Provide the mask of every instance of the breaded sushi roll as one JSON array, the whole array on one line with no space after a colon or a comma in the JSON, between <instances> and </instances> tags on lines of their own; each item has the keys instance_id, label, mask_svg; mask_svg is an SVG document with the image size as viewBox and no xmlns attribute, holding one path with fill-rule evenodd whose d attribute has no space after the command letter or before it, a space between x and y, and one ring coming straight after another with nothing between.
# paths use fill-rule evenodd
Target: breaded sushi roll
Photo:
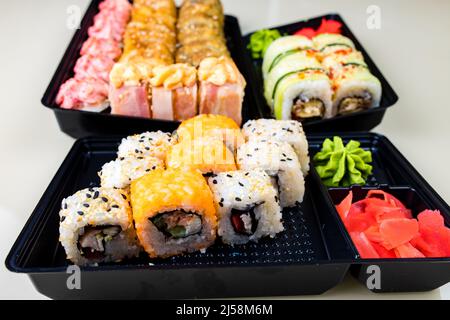
<instances>
[{"instance_id":1,"label":"breaded sushi roll","mask_svg":"<svg viewBox=\"0 0 450 320\"><path fill-rule=\"evenodd\" d=\"M281 207L292 207L302 202L305 190L304 179L298 158L291 145L286 142L264 141L249 141L239 147L237 154L237 161L239 169L248 171L261 169L271 176L274 184L279 193L280 203Z\"/></svg>"},{"instance_id":2,"label":"breaded sushi roll","mask_svg":"<svg viewBox=\"0 0 450 320\"><path fill-rule=\"evenodd\" d=\"M203 59L200 64L198 71L198 78L200 83L199 88L199 112L207 114L217 114L224 115L231 118L239 125L241 125L242 119L242 107L245 91L246 81L231 58L224 56L219 57L211 57Z\"/></svg>"},{"instance_id":3,"label":"breaded sushi roll","mask_svg":"<svg viewBox=\"0 0 450 320\"><path fill-rule=\"evenodd\" d=\"M225 145L221 140L203 137L190 141L186 140L178 143L169 148L166 160L166 166L169 168L181 168L196 169L205 175L227 171L237 170L234 155Z\"/></svg>"},{"instance_id":4,"label":"breaded sushi roll","mask_svg":"<svg viewBox=\"0 0 450 320\"><path fill-rule=\"evenodd\" d=\"M104 262L116 262L124 259L138 256L141 249L138 243L133 225L132 213L128 200L128 195L124 191L111 188L90 188L81 190L67 198L63 199L60 214L59 240L64 248L68 259L77 265L91 265Z\"/></svg>"},{"instance_id":5,"label":"breaded sushi roll","mask_svg":"<svg viewBox=\"0 0 450 320\"><path fill-rule=\"evenodd\" d=\"M133 215L138 237L145 250L151 258L173 256L183 253L204 250L210 246L215 241L217 220L212 194L203 176L197 170L175 169L155 170L137 180L133 181L131 185L131 202L133 209Z\"/></svg>"},{"instance_id":6,"label":"breaded sushi roll","mask_svg":"<svg viewBox=\"0 0 450 320\"><path fill-rule=\"evenodd\" d=\"M172 138L171 134L160 131L154 132L146 132L139 134L133 135L126 138L122 139L121 143L118 148L118 152L117 154L118 158L139 157L154 157L164 161L166 157L167 149L175 142Z\"/></svg>"},{"instance_id":7,"label":"breaded sushi roll","mask_svg":"<svg viewBox=\"0 0 450 320\"><path fill-rule=\"evenodd\" d=\"M152 86L152 113L154 118L169 120L183 120L191 118L197 114L197 98L198 94L197 79L197 70L193 67L187 64L174 64L167 66L160 66L153 69L153 76L150 82Z\"/></svg>"},{"instance_id":8,"label":"breaded sushi roll","mask_svg":"<svg viewBox=\"0 0 450 320\"><path fill-rule=\"evenodd\" d=\"M109 188L126 188L135 180L155 169L164 169L164 162L156 157L145 157L138 155L139 156L126 157L122 157L104 164L98 174L101 180L101 186Z\"/></svg>"},{"instance_id":9,"label":"breaded sushi roll","mask_svg":"<svg viewBox=\"0 0 450 320\"><path fill-rule=\"evenodd\" d=\"M267 49L264 55L262 68L263 74L264 79L270 71L285 57L300 51L310 50L314 50L314 46L312 40L304 36L298 35L291 35L278 38L271 43Z\"/></svg>"},{"instance_id":10,"label":"breaded sushi roll","mask_svg":"<svg viewBox=\"0 0 450 320\"><path fill-rule=\"evenodd\" d=\"M247 141L262 141L260 140L285 142L289 143L293 148L299 160L301 166L301 170L304 176L308 175L310 159L309 157L308 142L301 123L297 121L291 120L259 119L257 120L250 120L245 123L242 130L243 135Z\"/></svg>"},{"instance_id":11,"label":"breaded sushi roll","mask_svg":"<svg viewBox=\"0 0 450 320\"><path fill-rule=\"evenodd\" d=\"M328 118L333 116L332 103L332 94L331 83L324 69L318 59L317 55L313 52L308 50L297 52L283 57L273 68L268 74L264 82L265 89L264 90L266 100L271 107L277 120L291 120L289 119L303 120L315 118Z\"/></svg>"},{"instance_id":12,"label":"breaded sushi roll","mask_svg":"<svg viewBox=\"0 0 450 320\"><path fill-rule=\"evenodd\" d=\"M340 34L334 34L324 33L318 35L313 38L314 47L319 53L323 57L331 53L338 51L347 51L347 50L351 51L355 50L354 43L348 38Z\"/></svg>"},{"instance_id":13,"label":"breaded sushi roll","mask_svg":"<svg viewBox=\"0 0 450 320\"><path fill-rule=\"evenodd\" d=\"M194 140L198 138L205 137L213 138L224 142L230 150L234 152L244 141L240 128L233 119L227 117L222 115L202 114L184 121L180 125L176 131L177 136L179 141Z\"/></svg>"},{"instance_id":14,"label":"breaded sushi roll","mask_svg":"<svg viewBox=\"0 0 450 320\"><path fill-rule=\"evenodd\" d=\"M282 217L281 210L278 200L277 193L272 184L269 176L263 170L256 170L252 171L239 171L225 172L214 175L207 180L213 193L217 210L218 222L218 234L224 243L233 245L246 243L250 241L257 241L261 238L267 236L273 237L284 229L281 221Z\"/></svg>"},{"instance_id":15,"label":"breaded sushi roll","mask_svg":"<svg viewBox=\"0 0 450 320\"><path fill-rule=\"evenodd\" d=\"M336 51L329 54L323 59L322 64L327 71L331 80L334 91L333 102L333 108L337 114L346 114L363 110L379 106L382 93L382 89L380 81L374 76L370 72L367 65L364 61L362 54L358 51Z\"/></svg>"}]
</instances>

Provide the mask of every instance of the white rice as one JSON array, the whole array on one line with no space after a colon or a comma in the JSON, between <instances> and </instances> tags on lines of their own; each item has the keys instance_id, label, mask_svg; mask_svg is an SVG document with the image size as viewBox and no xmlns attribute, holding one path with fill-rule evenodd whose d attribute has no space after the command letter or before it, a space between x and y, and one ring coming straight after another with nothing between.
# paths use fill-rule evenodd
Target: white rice
<instances>
[{"instance_id":1,"label":"white rice","mask_svg":"<svg viewBox=\"0 0 450 320\"><path fill-rule=\"evenodd\" d=\"M281 209L278 200L276 191L272 185L270 177L262 170L254 170L252 171L233 171L220 173L209 178L208 182L213 194L217 208L218 220L218 233L221 237L224 243L231 244L242 244L252 241L257 241L261 238L267 236L273 237L284 229L281 221L282 217ZM257 225L255 232L250 235L236 233L230 220L232 208L242 211L250 210L253 206ZM250 229L251 220L250 216L244 217L243 222L247 229Z\"/></svg>"}]
</instances>

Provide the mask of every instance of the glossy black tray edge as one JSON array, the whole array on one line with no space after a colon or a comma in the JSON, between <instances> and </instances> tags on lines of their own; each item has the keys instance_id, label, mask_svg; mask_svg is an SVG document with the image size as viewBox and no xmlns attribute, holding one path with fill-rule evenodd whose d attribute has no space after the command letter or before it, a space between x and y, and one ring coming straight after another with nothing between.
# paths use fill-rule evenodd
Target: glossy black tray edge
<instances>
[{"instance_id":1,"label":"glossy black tray edge","mask_svg":"<svg viewBox=\"0 0 450 320\"><path fill-rule=\"evenodd\" d=\"M393 259L356 259L350 268L351 274L370 290L377 293L388 292L420 292L434 290L450 282L450 257L448 258ZM381 184L377 186L362 187L364 189L381 189L385 191L403 189L415 193L422 208L439 209L444 217L447 226L450 226L450 207L426 181L392 143L386 137L371 132L374 146L383 148L390 160L389 164L393 167L402 168L403 174L407 175L407 179L413 182L412 185ZM350 238L333 204L337 202L329 193L328 203L331 214L339 221L340 228L349 240ZM380 286L374 286L374 266L380 270ZM361 137L361 133L341 134L346 139L357 139ZM323 141L327 136L312 134L312 140ZM330 193L334 190L351 189L351 188L330 188ZM352 242L353 250L357 251ZM355 186L351 187L357 189L361 187Z\"/></svg>"},{"instance_id":2,"label":"glossy black tray edge","mask_svg":"<svg viewBox=\"0 0 450 320\"><path fill-rule=\"evenodd\" d=\"M56 118L61 131L75 138L80 138L90 136L99 136L115 134L130 134L135 132L146 131L150 127L155 130L162 130L173 131L178 125L179 121L173 121L150 119L84 111L61 109L56 105L55 100L57 94L60 86L63 82L73 75L73 68L78 57L82 45L87 36L87 31L92 22L95 15L98 11L98 5L102 0L93 0L88 7L80 24L80 28L76 30L47 88L41 100L42 104L54 112ZM225 31L229 48L232 56L239 69L247 80L250 79L248 67L247 63L244 61L245 51L238 19L235 16L225 15ZM251 89L251 81L247 81L248 83L246 88L242 113L243 119L245 121L252 118L259 118L261 115L259 109L255 107L253 92Z\"/></svg>"},{"instance_id":3,"label":"glossy black tray edge","mask_svg":"<svg viewBox=\"0 0 450 320\"><path fill-rule=\"evenodd\" d=\"M312 27L317 28L323 18L335 20L342 23L343 34L351 39L354 43L357 49L361 51L368 66L371 71L381 82L383 94L380 106L356 113L323 120L316 120L304 122L303 124L308 133L315 132L330 132L341 131L345 132L352 131L368 131L380 124L388 107L394 105L398 100L397 94L353 33L343 19L337 12L328 14L297 22L281 26L271 27L268 29L277 29L284 33L290 33L303 27ZM262 92L263 82L258 60L253 60L251 56L250 50L246 49L246 57L248 68L252 71L250 72L253 94L258 107L261 111L262 117L272 117L271 111L265 100ZM244 35L244 41L246 48L249 42L250 37L254 32Z\"/></svg>"},{"instance_id":4,"label":"glossy black tray edge","mask_svg":"<svg viewBox=\"0 0 450 320\"><path fill-rule=\"evenodd\" d=\"M65 284L68 276L67 265L54 267L24 267L32 255L36 256L42 249L38 241L45 232L44 228L48 225L59 207L59 201L70 189L71 178L79 169L78 163L82 157L81 153L89 154L90 150L83 147L91 141L115 141L109 146L116 146L119 140L115 138L87 138L77 140L41 199L12 248L5 262L10 271L28 274L38 291L52 298L199 298L278 295L320 294L340 283L350 267L350 262L356 255L349 242L340 231L336 231L337 222L331 215L317 216L317 212L322 212L324 201L316 201L317 197L324 198L327 191L322 189L318 194L314 193L313 206L317 206L311 218L317 230L315 239L321 243L314 246L321 247L323 260L316 260L306 263L293 262L266 264L251 262L247 264L234 263L230 265L202 265L196 266L170 265L161 266L130 262L124 265L103 265L99 267L81 267L83 290L68 290ZM319 184L319 179L313 169L310 180L314 190ZM339 241L329 241L330 232L334 233ZM103 153L104 148L98 150Z\"/></svg>"}]
</instances>

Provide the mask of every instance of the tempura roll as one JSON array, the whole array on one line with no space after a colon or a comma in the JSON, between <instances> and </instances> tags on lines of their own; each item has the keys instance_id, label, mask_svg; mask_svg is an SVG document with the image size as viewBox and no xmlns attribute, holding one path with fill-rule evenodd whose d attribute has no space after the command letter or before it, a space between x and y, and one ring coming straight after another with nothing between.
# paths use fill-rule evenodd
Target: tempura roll
<instances>
[{"instance_id":1,"label":"tempura roll","mask_svg":"<svg viewBox=\"0 0 450 320\"><path fill-rule=\"evenodd\" d=\"M221 140L211 138L203 137L191 141L187 140L178 143L169 148L166 160L166 166L169 168L186 168L199 170L202 174L207 175L220 172L236 170L236 165L234 155L225 145Z\"/></svg>"},{"instance_id":2,"label":"tempura roll","mask_svg":"<svg viewBox=\"0 0 450 320\"><path fill-rule=\"evenodd\" d=\"M208 180L209 185L213 193L217 210L218 222L218 234L224 243L233 245L246 243L250 241L257 241L261 238L267 236L273 237L284 229L281 221L282 217L280 205L279 206L277 193L272 184L269 176L263 170L255 170L253 171L239 171L225 172L211 176Z\"/></svg>"},{"instance_id":3,"label":"tempura roll","mask_svg":"<svg viewBox=\"0 0 450 320\"><path fill-rule=\"evenodd\" d=\"M198 76L200 84L199 93L199 113L221 114L231 118L240 126L242 119L242 105L244 97L246 83L244 78L230 57L222 56L218 58L205 58L200 64L198 71Z\"/></svg>"},{"instance_id":4,"label":"tempura roll","mask_svg":"<svg viewBox=\"0 0 450 320\"><path fill-rule=\"evenodd\" d=\"M194 140L203 137L208 137L223 141L231 151L235 152L237 148L244 142L244 138L241 132L240 128L234 120L228 117L222 115L202 114L182 122L176 131L177 136L179 141Z\"/></svg>"},{"instance_id":5,"label":"tempura roll","mask_svg":"<svg viewBox=\"0 0 450 320\"><path fill-rule=\"evenodd\" d=\"M273 178L273 182L279 194L281 207L292 207L302 202L305 190L304 179L298 158L291 145L286 142L279 142L262 140L260 141L249 141L239 147L237 154L237 162L240 170L264 170L267 174Z\"/></svg>"},{"instance_id":6,"label":"tempura roll","mask_svg":"<svg viewBox=\"0 0 450 320\"><path fill-rule=\"evenodd\" d=\"M293 148L298 157L303 175L306 176L309 171L309 164L310 160L309 156L308 143L306 136L301 123L297 121L293 120L257 119L259 120L250 120L245 123L242 130L243 135L247 141L262 141L260 140L285 142L289 143Z\"/></svg>"},{"instance_id":7,"label":"tempura roll","mask_svg":"<svg viewBox=\"0 0 450 320\"><path fill-rule=\"evenodd\" d=\"M153 69L153 76L150 82L152 86L152 113L154 118L169 120L183 120L191 118L197 114L197 97L198 93L197 86L197 72L195 68L186 64L174 64L167 66L161 66Z\"/></svg>"},{"instance_id":8,"label":"tempura roll","mask_svg":"<svg viewBox=\"0 0 450 320\"><path fill-rule=\"evenodd\" d=\"M333 104L333 108L337 114L346 114L363 110L379 106L382 93L381 83L376 77L372 75L367 66L360 51L337 51L327 55L323 60L323 65L327 70L332 82L334 91Z\"/></svg>"},{"instance_id":9,"label":"tempura roll","mask_svg":"<svg viewBox=\"0 0 450 320\"><path fill-rule=\"evenodd\" d=\"M210 246L215 241L217 220L212 194L203 176L197 170L175 169L155 170L137 180L133 181L131 185L131 202L133 209L133 215L138 237L145 250L152 258L159 257L163 258L189 252L204 250Z\"/></svg>"},{"instance_id":10,"label":"tempura roll","mask_svg":"<svg viewBox=\"0 0 450 320\"><path fill-rule=\"evenodd\" d=\"M60 214L59 240L64 248L68 259L78 265L94 265L98 263L115 262L138 256L141 249L138 243L133 225L132 213L128 200L128 195L124 190L109 188L91 188L81 190L67 198L63 199Z\"/></svg>"},{"instance_id":11,"label":"tempura roll","mask_svg":"<svg viewBox=\"0 0 450 320\"><path fill-rule=\"evenodd\" d=\"M315 53L308 51L300 51L284 57L268 74L264 82L265 88L265 96L268 103L271 107L277 120L287 120L291 119L302 120L314 118L327 118L333 116L331 83L326 73L318 59Z\"/></svg>"}]
</instances>

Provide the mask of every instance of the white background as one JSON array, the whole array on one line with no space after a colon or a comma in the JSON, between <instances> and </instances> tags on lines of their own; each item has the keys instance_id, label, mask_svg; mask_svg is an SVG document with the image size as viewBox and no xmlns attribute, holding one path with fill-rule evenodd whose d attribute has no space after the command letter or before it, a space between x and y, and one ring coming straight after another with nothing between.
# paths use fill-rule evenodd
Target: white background
<instances>
[{"instance_id":1,"label":"white background","mask_svg":"<svg viewBox=\"0 0 450 320\"><path fill-rule=\"evenodd\" d=\"M450 106L448 100L450 92L450 1L392 1L372 0L368 1L246 0L223 0L226 12L238 16L243 34L261 28L280 25L332 12L340 13L399 95L400 101L388 111L383 122L375 131L386 135L400 150L446 201L450 202L450 177L449 170L450 148ZM40 100L71 38L73 32L66 27L67 7L76 3L84 11L88 1L66 0L0 1L0 105L2 112L0 119L0 177L2 183L0 189L0 259L3 263L11 246L72 144L74 140L60 132L52 112L41 106ZM450 284L432 292L401 294L371 294L352 278L348 277L342 284L323 295L309 298L365 298L450 299ZM0 269L0 299L35 299L46 298L35 290L26 275L9 273L2 262ZM381 30L369 30L366 26L366 8L373 3L381 8Z\"/></svg>"}]
</instances>

